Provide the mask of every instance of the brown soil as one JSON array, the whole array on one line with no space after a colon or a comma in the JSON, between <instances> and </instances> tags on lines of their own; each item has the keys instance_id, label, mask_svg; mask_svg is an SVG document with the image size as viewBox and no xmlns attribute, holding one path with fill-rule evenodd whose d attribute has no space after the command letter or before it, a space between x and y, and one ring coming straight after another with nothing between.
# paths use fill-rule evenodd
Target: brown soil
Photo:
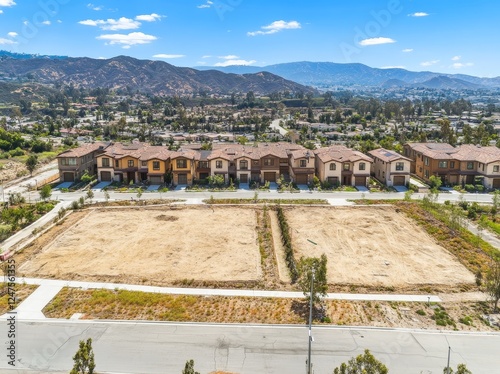
<instances>
[{"instance_id":1,"label":"brown soil","mask_svg":"<svg viewBox=\"0 0 500 374\"><path fill-rule=\"evenodd\" d=\"M185 279L200 281L222 281L243 282L260 280L262 274L256 230L256 217L254 209L219 207L175 208L164 207L160 208L112 209L97 209L75 214L81 219L73 218L59 227L64 230L49 231L37 245L39 249L18 270L26 276L54 277L60 279L103 279L125 282L153 282L157 284L166 284Z\"/></svg>"},{"instance_id":2,"label":"brown soil","mask_svg":"<svg viewBox=\"0 0 500 374\"><path fill-rule=\"evenodd\" d=\"M345 285L349 284L369 286L384 286L405 288L412 285L422 284L429 285L453 285L474 283L474 276L450 253L442 247L430 236L403 213L399 213L394 206L366 206L362 207L337 207L333 208L311 207L302 207L284 208L290 228L296 258L304 257L319 257L324 252L328 258L328 283Z\"/></svg>"},{"instance_id":3,"label":"brown soil","mask_svg":"<svg viewBox=\"0 0 500 374\"><path fill-rule=\"evenodd\" d=\"M30 295L38 287L34 285L16 284L14 287L16 300L15 307L16 307ZM6 283L0 283L0 316L6 313L10 310L9 299L8 291Z\"/></svg>"}]
</instances>

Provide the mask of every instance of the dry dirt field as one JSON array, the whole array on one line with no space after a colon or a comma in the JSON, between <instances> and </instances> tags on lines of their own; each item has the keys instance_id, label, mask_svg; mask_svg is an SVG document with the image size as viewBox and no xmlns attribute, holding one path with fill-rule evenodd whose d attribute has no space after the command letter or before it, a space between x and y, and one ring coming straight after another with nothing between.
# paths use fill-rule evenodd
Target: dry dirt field
<instances>
[{"instance_id":1,"label":"dry dirt field","mask_svg":"<svg viewBox=\"0 0 500 374\"><path fill-rule=\"evenodd\" d=\"M296 260L302 256L311 257L319 257L324 252L328 258L328 283L397 287L420 284L440 285L449 285L474 282L475 278L453 255L439 245L413 221L389 206L366 206L364 207L308 207L286 208L286 216L292 231L292 238ZM310 243L308 239L317 244Z\"/></svg>"},{"instance_id":2,"label":"dry dirt field","mask_svg":"<svg viewBox=\"0 0 500 374\"><path fill-rule=\"evenodd\" d=\"M189 209L181 208L99 209L75 213L84 215L76 223L68 225L62 233L52 238L50 231L46 234L50 239L44 247L29 258L18 270L25 276L54 277L58 279L103 279L121 282L142 282L164 284L186 279L200 281L254 281L261 277L260 257L256 229L256 214L253 209L203 206Z\"/></svg>"}]
</instances>

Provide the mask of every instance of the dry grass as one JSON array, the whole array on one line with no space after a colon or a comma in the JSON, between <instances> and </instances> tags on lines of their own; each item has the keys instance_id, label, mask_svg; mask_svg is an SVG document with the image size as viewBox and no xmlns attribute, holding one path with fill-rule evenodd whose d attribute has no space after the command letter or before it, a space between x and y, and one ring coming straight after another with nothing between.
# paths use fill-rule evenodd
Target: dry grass
<instances>
[{"instance_id":1,"label":"dry grass","mask_svg":"<svg viewBox=\"0 0 500 374\"><path fill-rule=\"evenodd\" d=\"M75 313L83 313L85 319L151 320L160 321L226 323L295 324L306 324L308 316L308 303L303 299L287 299L231 297L210 297L157 294L125 291L95 290L83 290L64 288L44 310L46 316L52 318L69 318ZM483 322L480 316L491 311L491 304L483 302L449 302L440 304L440 309L444 309L454 323L444 326L439 326L433 318L436 306L425 303L385 302L352 302L351 301L325 301L327 322L337 325L388 327L474 331L497 331Z\"/></svg>"},{"instance_id":2,"label":"dry grass","mask_svg":"<svg viewBox=\"0 0 500 374\"><path fill-rule=\"evenodd\" d=\"M33 285L20 284L16 284L14 287L16 300L17 301L15 305L16 307L30 295L35 289L36 291L37 286ZM4 283L0 283L0 316L6 313L10 310L9 301L9 297L7 293L7 285Z\"/></svg>"}]
</instances>

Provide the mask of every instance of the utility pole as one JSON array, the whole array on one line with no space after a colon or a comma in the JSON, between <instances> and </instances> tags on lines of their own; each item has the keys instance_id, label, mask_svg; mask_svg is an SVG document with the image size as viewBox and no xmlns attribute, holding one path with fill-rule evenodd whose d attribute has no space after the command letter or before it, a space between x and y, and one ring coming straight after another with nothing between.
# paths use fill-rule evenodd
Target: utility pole
<instances>
[{"instance_id":1,"label":"utility pole","mask_svg":"<svg viewBox=\"0 0 500 374\"><path fill-rule=\"evenodd\" d=\"M311 277L310 302L309 321L309 340L308 351L307 370L307 374L312 374L311 352L312 346L312 323L313 301L313 288L315 272L315 268L314 267L312 268Z\"/></svg>"},{"instance_id":2,"label":"utility pole","mask_svg":"<svg viewBox=\"0 0 500 374\"><path fill-rule=\"evenodd\" d=\"M451 348L449 345L448 354L447 367L446 374L450 374L450 360Z\"/></svg>"}]
</instances>

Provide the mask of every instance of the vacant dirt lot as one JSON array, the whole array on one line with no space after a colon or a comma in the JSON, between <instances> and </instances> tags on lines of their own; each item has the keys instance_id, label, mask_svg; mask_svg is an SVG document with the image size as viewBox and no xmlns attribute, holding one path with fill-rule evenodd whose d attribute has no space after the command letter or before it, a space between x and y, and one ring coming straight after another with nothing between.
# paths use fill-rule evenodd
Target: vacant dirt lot
<instances>
[{"instance_id":1,"label":"vacant dirt lot","mask_svg":"<svg viewBox=\"0 0 500 374\"><path fill-rule=\"evenodd\" d=\"M261 278L260 256L257 242L256 223L256 214L253 209L218 207L181 208L172 210L168 207L149 209L100 209L78 214L84 214L83 218L71 225L61 234L55 237L37 253L29 258L19 269L21 273L27 276L54 277L60 279L98 279L125 282L142 282L160 284L166 284L183 279L201 281L253 281ZM51 237L50 230L46 235Z\"/></svg>"},{"instance_id":2,"label":"vacant dirt lot","mask_svg":"<svg viewBox=\"0 0 500 374\"><path fill-rule=\"evenodd\" d=\"M398 213L394 207L375 206L371 207L351 207L341 208L299 207L286 209L286 216L292 231L292 239L297 260L302 256L311 257L318 257L324 252L328 258L328 282L335 284L348 284L397 287L420 284L445 285L474 282L474 276L451 254L439 245L426 233L403 213ZM311 243L308 239L317 244Z\"/></svg>"}]
</instances>

